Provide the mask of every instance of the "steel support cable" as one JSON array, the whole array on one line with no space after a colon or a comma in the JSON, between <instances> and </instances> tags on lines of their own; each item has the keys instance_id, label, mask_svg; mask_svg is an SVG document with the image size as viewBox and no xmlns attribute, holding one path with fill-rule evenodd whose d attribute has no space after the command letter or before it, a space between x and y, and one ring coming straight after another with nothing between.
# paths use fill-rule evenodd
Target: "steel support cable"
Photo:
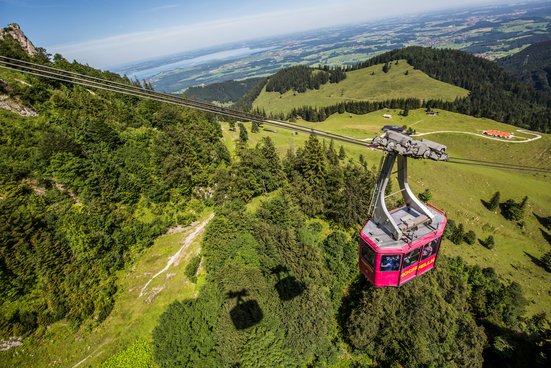
<instances>
[{"instance_id":1,"label":"steel support cable","mask_svg":"<svg viewBox=\"0 0 551 368\"><path fill-rule=\"evenodd\" d=\"M450 155L449 159L453 160L457 160L471 162L489 164L500 165L509 167L530 168L532 169L551 170L543 167L538 167L515 164L514 164L499 162L481 160L464 158L456 157L451 157Z\"/></svg>"},{"instance_id":2,"label":"steel support cable","mask_svg":"<svg viewBox=\"0 0 551 368\"><path fill-rule=\"evenodd\" d=\"M515 171L523 171L534 172L547 173L551 173L551 169L540 168L524 167L520 167L500 165L494 165L482 163L468 162L464 162L449 160L443 162L454 164L464 165L477 166L489 168L508 170Z\"/></svg>"},{"instance_id":3,"label":"steel support cable","mask_svg":"<svg viewBox=\"0 0 551 368\"><path fill-rule=\"evenodd\" d=\"M65 82L72 83L94 88L98 88L109 91L125 93L139 97L147 98L153 96L155 100L173 103L186 107L190 107L216 114L253 121L281 128L314 135L371 148L377 148L372 146L367 142L353 138L285 122L274 119L268 119L262 116L255 115L246 113L239 110L219 107L208 103L192 100L168 94L148 90L143 88L107 80L78 73L70 72L59 69L0 56L0 62L5 64L3 67L21 72Z\"/></svg>"}]
</instances>

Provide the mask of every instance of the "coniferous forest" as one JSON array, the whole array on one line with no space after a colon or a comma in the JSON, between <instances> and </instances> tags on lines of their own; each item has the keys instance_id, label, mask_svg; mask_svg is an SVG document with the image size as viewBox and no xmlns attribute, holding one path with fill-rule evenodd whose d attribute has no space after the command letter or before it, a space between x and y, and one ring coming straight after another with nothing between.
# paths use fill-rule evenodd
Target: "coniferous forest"
<instances>
[{"instance_id":1,"label":"coniferous forest","mask_svg":"<svg viewBox=\"0 0 551 368\"><path fill-rule=\"evenodd\" d=\"M547 367L551 350L551 331L545 315L523 317L527 303L519 284L501 281L491 267L470 266L459 258L440 257L437 269L400 288L374 289L357 271L357 233L366 216L377 173L364 161L348 160L344 149L310 136L304 145L280 157L269 137L255 145L247 144L247 127L241 124L242 136L233 158L223 144L219 117L158 103L9 72L2 84L5 95L37 111L38 117L28 118L0 110L0 337L42 334L50 324L64 319L78 329L85 321L100 325L110 313L115 302L117 272L133 262L133 257L171 226L194 221L193 206L212 207L216 215L207 228L201 250L207 277L196 298L174 301L161 316L152 335L153 358L160 367L302 367L306 366L393 367ZM43 50L33 61L124 83L132 81L54 56L51 62ZM29 60L9 39L0 43L1 53ZM255 210L245 209L250 199L270 193ZM422 68L425 51L410 55L412 64ZM199 266L196 260L190 272L193 276ZM381 58L408 57L395 53ZM527 105L534 94L522 99Z\"/></svg>"}]
</instances>

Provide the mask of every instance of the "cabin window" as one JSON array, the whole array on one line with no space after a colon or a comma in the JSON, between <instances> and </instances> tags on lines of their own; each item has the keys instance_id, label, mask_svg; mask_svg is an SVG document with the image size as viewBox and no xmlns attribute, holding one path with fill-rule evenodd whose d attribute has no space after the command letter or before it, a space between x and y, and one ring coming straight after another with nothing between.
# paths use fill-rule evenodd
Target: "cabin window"
<instances>
[{"instance_id":1,"label":"cabin window","mask_svg":"<svg viewBox=\"0 0 551 368\"><path fill-rule=\"evenodd\" d=\"M411 252L407 254L404 255L404 258L402 268L404 269L418 262L419 259L420 249L416 249Z\"/></svg>"},{"instance_id":2,"label":"cabin window","mask_svg":"<svg viewBox=\"0 0 551 368\"><path fill-rule=\"evenodd\" d=\"M383 271L398 271L400 267L401 255L383 255L381 258L381 263L380 270Z\"/></svg>"},{"instance_id":3,"label":"cabin window","mask_svg":"<svg viewBox=\"0 0 551 368\"><path fill-rule=\"evenodd\" d=\"M361 249L362 253L362 257L367 263L373 267L374 266L375 254L363 240L362 241L362 245Z\"/></svg>"},{"instance_id":4,"label":"cabin window","mask_svg":"<svg viewBox=\"0 0 551 368\"><path fill-rule=\"evenodd\" d=\"M432 241L424 246L422 254L422 260L423 260L435 254L437 251L440 238L437 238Z\"/></svg>"}]
</instances>

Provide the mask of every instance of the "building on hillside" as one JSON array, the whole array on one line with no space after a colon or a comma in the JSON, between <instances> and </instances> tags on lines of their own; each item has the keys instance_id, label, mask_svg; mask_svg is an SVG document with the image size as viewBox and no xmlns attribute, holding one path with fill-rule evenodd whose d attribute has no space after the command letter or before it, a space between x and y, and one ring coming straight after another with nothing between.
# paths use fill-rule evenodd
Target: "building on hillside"
<instances>
[{"instance_id":1,"label":"building on hillside","mask_svg":"<svg viewBox=\"0 0 551 368\"><path fill-rule=\"evenodd\" d=\"M513 135L513 133L509 132L500 131L496 130L486 130L482 133L484 134L495 137L510 139Z\"/></svg>"},{"instance_id":2,"label":"building on hillside","mask_svg":"<svg viewBox=\"0 0 551 368\"><path fill-rule=\"evenodd\" d=\"M393 118L392 117L392 115L390 114L384 114L383 117L387 119Z\"/></svg>"},{"instance_id":3,"label":"building on hillside","mask_svg":"<svg viewBox=\"0 0 551 368\"><path fill-rule=\"evenodd\" d=\"M434 111L428 111L427 110L426 115L431 116L437 116L438 114L438 112Z\"/></svg>"}]
</instances>

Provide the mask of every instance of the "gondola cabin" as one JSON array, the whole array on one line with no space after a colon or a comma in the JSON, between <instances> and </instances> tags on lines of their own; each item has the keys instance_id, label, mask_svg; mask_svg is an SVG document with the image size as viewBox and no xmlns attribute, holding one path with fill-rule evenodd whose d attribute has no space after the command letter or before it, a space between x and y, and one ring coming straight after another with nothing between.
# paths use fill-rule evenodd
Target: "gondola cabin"
<instances>
[{"instance_id":1,"label":"gondola cabin","mask_svg":"<svg viewBox=\"0 0 551 368\"><path fill-rule=\"evenodd\" d=\"M376 287L399 286L412 279L428 271L434 267L438 256L442 236L447 220L443 212L430 204L426 206L434 216L432 223L420 225L413 231L396 240L373 221L369 220L360 232L359 261L359 267L364 276ZM407 221L421 215L416 211L405 206L390 212L395 221L404 228Z\"/></svg>"},{"instance_id":2,"label":"gondola cabin","mask_svg":"<svg viewBox=\"0 0 551 368\"><path fill-rule=\"evenodd\" d=\"M429 204L422 203L413 193L407 181L407 157L440 160L447 160L446 147L437 143L423 140L419 141L398 132L387 130L383 136L374 138L373 143L387 152L382 165L373 194L370 219L360 232L359 251L359 268L363 275L376 287L401 286L406 282L432 269L435 265L440 248L440 244L447 220L443 211ZM386 195L386 189L396 159L398 163L398 182L404 205L391 211L387 209L385 199L394 194Z\"/></svg>"}]
</instances>

